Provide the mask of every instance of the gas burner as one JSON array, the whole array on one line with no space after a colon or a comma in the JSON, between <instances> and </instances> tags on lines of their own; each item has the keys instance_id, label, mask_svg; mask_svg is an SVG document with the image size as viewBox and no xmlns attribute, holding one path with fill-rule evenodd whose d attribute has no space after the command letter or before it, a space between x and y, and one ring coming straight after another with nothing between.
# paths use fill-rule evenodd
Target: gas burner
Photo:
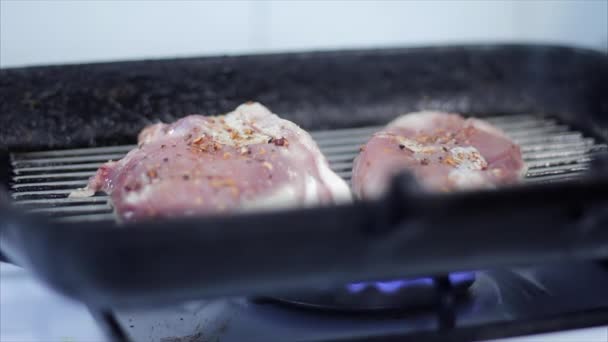
<instances>
[{"instance_id":1,"label":"gas burner","mask_svg":"<svg viewBox=\"0 0 608 342\"><path fill-rule=\"evenodd\" d=\"M122 336L127 336L129 341L175 342L180 341L220 341L224 342L259 341L342 341L368 337L375 341L384 341L383 336L398 336L390 340L411 340L420 341L489 339L554 330L558 327L565 329L581 327L585 324L600 324L605 322L606 312L598 311L608 309L608 297L601 295L608 286L608 275L605 268L596 264L583 262L571 264L563 263L541 267L513 270L504 269L478 271L474 273L474 282L468 289L459 281L467 279L465 274L462 279L456 275L451 276L454 287L467 294L453 306L456 320L454 329L448 329L439 336L420 334L435 331L438 326L438 312L432 308L415 309L402 307L395 310L381 310L378 306L356 311L351 307L334 307L330 311L317 310L328 303L302 302L310 297L284 297L267 301L259 301L244 297L213 299L142 309L127 309L113 310L105 325L119 328ZM361 289L355 285L355 296L393 288L389 286L378 287L378 282L369 282ZM591 321L581 321L581 312L589 312ZM416 286L429 281L416 279L412 281ZM276 305L278 300L288 304ZM344 286L344 292L348 292L348 286ZM432 297L428 303L435 303ZM570 278L578 282L568 282Z\"/></svg>"},{"instance_id":2,"label":"gas burner","mask_svg":"<svg viewBox=\"0 0 608 342\"><path fill-rule=\"evenodd\" d=\"M397 311L427 308L435 304L436 298L434 279L429 277L424 278L384 281L376 281L352 283L340 288L321 288L308 291L270 298L279 303L286 304L302 308L333 311L352 312L385 311ZM449 278L456 296L461 298L466 297L470 286L475 282L476 276L474 272L450 273Z\"/></svg>"}]
</instances>

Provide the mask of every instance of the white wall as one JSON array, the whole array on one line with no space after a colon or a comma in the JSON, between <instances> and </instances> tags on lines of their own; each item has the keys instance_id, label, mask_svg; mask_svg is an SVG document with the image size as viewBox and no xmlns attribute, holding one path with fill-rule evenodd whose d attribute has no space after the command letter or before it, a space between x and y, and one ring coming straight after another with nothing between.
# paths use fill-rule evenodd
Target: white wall
<instances>
[{"instance_id":1,"label":"white wall","mask_svg":"<svg viewBox=\"0 0 608 342\"><path fill-rule=\"evenodd\" d=\"M491 0L455 1L262 1L254 0L232 1L128 1L106 0L42 1L0 0L0 67L62 63L219 54L252 53L274 51L380 46L398 46L469 42L514 42L523 41L567 44L608 51L608 0L504 1Z\"/></svg>"}]
</instances>

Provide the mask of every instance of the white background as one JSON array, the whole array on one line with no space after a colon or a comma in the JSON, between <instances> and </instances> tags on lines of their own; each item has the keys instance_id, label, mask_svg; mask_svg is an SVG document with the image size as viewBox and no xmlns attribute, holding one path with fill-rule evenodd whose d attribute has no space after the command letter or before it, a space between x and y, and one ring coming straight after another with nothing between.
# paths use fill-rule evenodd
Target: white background
<instances>
[{"instance_id":1,"label":"white background","mask_svg":"<svg viewBox=\"0 0 608 342\"><path fill-rule=\"evenodd\" d=\"M608 0L503 1L493 0L455 1L255 1L128 1L106 0L44 1L0 0L0 67L62 63L219 54L252 53L275 51L381 46L405 46L447 43L488 42L545 42L580 46L608 51Z\"/></svg>"}]
</instances>

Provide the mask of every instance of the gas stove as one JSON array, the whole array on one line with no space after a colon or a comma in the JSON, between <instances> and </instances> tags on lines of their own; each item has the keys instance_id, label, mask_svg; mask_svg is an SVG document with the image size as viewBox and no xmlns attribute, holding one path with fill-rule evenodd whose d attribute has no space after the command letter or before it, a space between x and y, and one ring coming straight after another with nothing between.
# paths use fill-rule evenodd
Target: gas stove
<instances>
[{"instance_id":1,"label":"gas stove","mask_svg":"<svg viewBox=\"0 0 608 342\"><path fill-rule=\"evenodd\" d=\"M480 340L598 324L608 318L608 298L602 295L608 287L608 270L599 264L589 263L569 263L542 267L505 270L493 270L451 275L449 291L441 292L441 278L432 278L409 281L372 282L347 285L343 288L309 291L309 296L304 296L305 291L296 294L255 298L240 297L183 303L179 305L132 310L115 310L95 315L114 339L133 341L271 341L334 341L441 340L448 337L457 340ZM580 319L583 311L586 315L584 321Z\"/></svg>"},{"instance_id":2,"label":"gas stove","mask_svg":"<svg viewBox=\"0 0 608 342\"><path fill-rule=\"evenodd\" d=\"M432 306L413 308L403 307L399 310L353 311L341 311L289 305L267 298L234 298L184 303L172 306L148 308L144 310L121 310L102 315L94 311L95 321L82 305L68 300L50 291L37 282L23 269L0 263L0 276L2 280L0 315L0 341L22 340L35 341L63 340L90 341L119 340L146 341L238 341L247 340L279 341L294 340L317 341L366 340L390 340L389 335L400 341L414 340L485 339L499 336L524 335L519 337L503 338L500 342L607 341L608 326L531 335L542 330L560 330L594 323L581 321L572 311L589 313L605 303L600 298L608 276L601 266L590 264L574 264L528 269L476 272L475 281L455 307L457 320L455 329L438 332L437 313ZM559 275L579 277L576 284ZM602 318L596 314L596 323ZM99 328L105 328L105 337Z\"/></svg>"}]
</instances>

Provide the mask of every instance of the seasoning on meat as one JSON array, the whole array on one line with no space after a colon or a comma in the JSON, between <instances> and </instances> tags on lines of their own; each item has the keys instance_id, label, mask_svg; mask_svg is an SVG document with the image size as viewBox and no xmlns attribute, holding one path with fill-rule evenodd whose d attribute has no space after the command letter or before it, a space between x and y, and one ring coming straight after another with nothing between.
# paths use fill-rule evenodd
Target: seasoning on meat
<instances>
[{"instance_id":1,"label":"seasoning on meat","mask_svg":"<svg viewBox=\"0 0 608 342\"><path fill-rule=\"evenodd\" d=\"M384 192L392 176L403 170L409 170L426 190L439 191L450 191L459 189L482 188L492 188L499 185L516 183L525 175L526 169L519 147L500 130L479 119L466 119L457 114L437 112L419 112L404 115L394 120L381 131L376 133L366 144L354 162L352 181L354 193L361 198L375 197Z\"/></svg>"},{"instance_id":2,"label":"seasoning on meat","mask_svg":"<svg viewBox=\"0 0 608 342\"><path fill-rule=\"evenodd\" d=\"M71 194L71 196L89 196L98 190L108 193L118 218L123 221L137 220L152 216L165 217L213 213L221 211L231 211L333 203L350 200L350 191L346 183L331 170L326 160L308 133L289 121L280 118L259 103L248 103L240 106L230 113L216 117L190 115L170 124L159 123L144 128L138 136L138 148L131 151L121 160L104 164L90 180L86 188Z\"/></svg>"}]
</instances>

